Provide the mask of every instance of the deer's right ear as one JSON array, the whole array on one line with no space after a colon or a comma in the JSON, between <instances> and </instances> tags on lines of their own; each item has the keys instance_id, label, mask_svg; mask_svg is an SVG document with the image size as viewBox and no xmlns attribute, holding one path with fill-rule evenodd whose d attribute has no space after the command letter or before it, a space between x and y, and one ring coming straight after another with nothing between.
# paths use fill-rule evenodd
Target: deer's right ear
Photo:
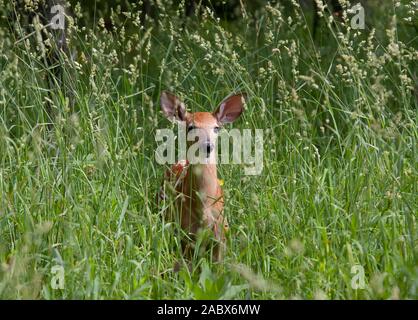
<instances>
[{"instance_id":1,"label":"deer's right ear","mask_svg":"<svg viewBox=\"0 0 418 320\"><path fill-rule=\"evenodd\" d=\"M235 121L242 113L244 110L244 104L247 95L244 93L240 93L228 97L222 101L214 113L214 115L220 124L231 123Z\"/></svg>"},{"instance_id":2,"label":"deer's right ear","mask_svg":"<svg viewBox=\"0 0 418 320\"><path fill-rule=\"evenodd\" d=\"M186 120L186 112L187 114L186 108L184 104L178 97L171 93L166 91L163 91L160 98L161 108L164 114L169 120L173 120L184 121Z\"/></svg>"}]
</instances>

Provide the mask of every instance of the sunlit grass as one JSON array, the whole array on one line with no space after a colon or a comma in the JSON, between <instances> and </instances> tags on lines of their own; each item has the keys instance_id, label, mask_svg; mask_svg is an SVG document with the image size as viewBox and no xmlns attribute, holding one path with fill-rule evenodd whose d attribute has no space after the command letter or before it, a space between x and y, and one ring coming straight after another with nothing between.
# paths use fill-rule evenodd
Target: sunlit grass
<instances>
[{"instance_id":1,"label":"sunlit grass","mask_svg":"<svg viewBox=\"0 0 418 320\"><path fill-rule=\"evenodd\" d=\"M310 36L310 13L297 8L291 10L291 21L281 8L265 7L256 20L246 17L229 24L212 17L210 11L184 23L180 12L158 8L170 18L161 18L158 25L149 22L141 29L137 22L139 11L133 7L131 18L114 10L114 31L105 29L100 21L93 28L81 29L81 24L92 25L88 18L79 16L71 30L71 48L76 52L74 61L63 59L64 81L60 90L49 91L43 57L36 47L36 38L13 45L23 34L10 32L6 24L0 30L5 36L0 38L0 298L85 299L124 298L134 299L303 298L359 299L417 298L418 274L417 261L417 134L417 56L416 12L404 1L397 9L389 2L371 9L367 30L355 31L323 22L317 40ZM163 220L154 200L164 169L154 161L154 130L171 126L159 112L158 98L162 89L168 89L183 97L190 110L211 110L232 91L247 91L249 98L246 111L233 127L264 129L264 169L260 176L245 176L242 165L219 166L219 174L224 181L225 209L230 225L227 254L223 265L196 258L191 271L184 267L177 274L171 270L181 257L175 225ZM62 264L65 271L65 288L53 291L51 267ZM366 288L357 290L352 289L352 266L364 267Z\"/></svg>"}]
</instances>

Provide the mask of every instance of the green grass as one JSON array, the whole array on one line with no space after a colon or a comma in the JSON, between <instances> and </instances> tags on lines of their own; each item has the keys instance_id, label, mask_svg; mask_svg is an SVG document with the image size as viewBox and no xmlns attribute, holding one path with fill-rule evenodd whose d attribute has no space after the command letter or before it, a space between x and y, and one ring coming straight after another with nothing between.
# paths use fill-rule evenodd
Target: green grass
<instances>
[{"instance_id":1,"label":"green grass","mask_svg":"<svg viewBox=\"0 0 418 320\"><path fill-rule=\"evenodd\" d=\"M371 2L367 17L368 30L356 32L340 26L327 26L324 20L315 42L310 35L310 13L296 8L290 10L291 22L286 11L264 8L255 19L249 16L228 24L205 15L184 24L182 15L164 8L158 10L169 15L157 24L149 23L141 31L134 21L139 14L134 7L131 18L114 11L115 30L107 31L86 17L77 18L70 37L76 63L63 60L64 86L49 93L44 62L36 37L14 44L23 35L15 25L12 33L5 22L0 30L4 36L0 37L0 298L70 299L156 299L247 298L414 299L418 297L418 250L417 217L418 210L417 45L417 11L409 11L405 0L397 9L388 1L378 6ZM195 258L191 272L184 268L177 274L171 270L181 256L174 225L164 221L153 201L165 168L155 163L155 129L171 127L159 110L158 98L162 89L169 89L183 97L190 110L211 110L232 91L247 91L249 99L246 111L233 127L264 129L264 170L260 176L245 176L242 165L219 166L219 174L225 182L225 212L230 224L227 253L224 263L217 265L204 258ZM51 267L62 264L65 271L65 288L60 290L51 289ZM351 268L357 265L364 267L366 284L365 289L353 290Z\"/></svg>"}]
</instances>

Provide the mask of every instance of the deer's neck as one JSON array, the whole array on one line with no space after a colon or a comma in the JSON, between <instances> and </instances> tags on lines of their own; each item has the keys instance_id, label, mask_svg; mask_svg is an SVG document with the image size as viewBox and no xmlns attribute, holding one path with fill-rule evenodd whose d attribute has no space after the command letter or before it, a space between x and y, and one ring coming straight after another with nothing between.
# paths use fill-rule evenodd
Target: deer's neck
<instances>
[{"instance_id":1,"label":"deer's neck","mask_svg":"<svg viewBox=\"0 0 418 320\"><path fill-rule=\"evenodd\" d=\"M218 193L219 184L217 174L217 169L216 164L195 164L191 166L190 170L192 189L199 194L198 195L204 203L211 202L217 197Z\"/></svg>"}]
</instances>

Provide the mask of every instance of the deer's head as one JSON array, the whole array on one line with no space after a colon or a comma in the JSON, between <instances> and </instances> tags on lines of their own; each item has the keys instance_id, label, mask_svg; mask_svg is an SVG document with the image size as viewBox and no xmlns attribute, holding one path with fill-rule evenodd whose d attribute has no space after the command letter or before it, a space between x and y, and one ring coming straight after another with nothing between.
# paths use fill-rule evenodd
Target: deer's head
<instances>
[{"instance_id":1,"label":"deer's head","mask_svg":"<svg viewBox=\"0 0 418 320\"><path fill-rule=\"evenodd\" d=\"M185 124L187 132L189 145L192 143L197 143L199 151L209 159L215 149L219 130L224 124L234 122L240 116L244 109L244 103L246 95L242 93L231 95L224 99L215 110L214 112L196 112L192 113L187 111L184 103L175 95L167 91L163 91L160 100L163 113L170 120L180 121Z\"/></svg>"}]
</instances>

